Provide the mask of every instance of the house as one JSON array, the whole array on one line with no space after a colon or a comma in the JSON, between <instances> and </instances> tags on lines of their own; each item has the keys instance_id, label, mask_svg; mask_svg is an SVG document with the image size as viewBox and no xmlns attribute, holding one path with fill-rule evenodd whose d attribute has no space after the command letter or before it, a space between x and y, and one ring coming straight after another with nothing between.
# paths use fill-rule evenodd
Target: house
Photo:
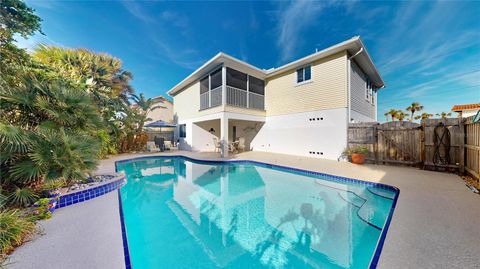
<instances>
[{"instance_id":1,"label":"house","mask_svg":"<svg viewBox=\"0 0 480 269\"><path fill-rule=\"evenodd\" d=\"M338 159L347 144L347 122L360 122L377 121L377 90L384 87L384 83L360 37L354 37L343 42L277 68L267 70L258 68L224 53L219 53L167 92L174 99L174 115L179 125L179 149L198 151L214 151L214 138L223 141L234 141L244 137L247 150L260 151L333 159ZM227 143L223 143L224 155L228 155Z\"/></svg>"},{"instance_id":2,"label":"house","mask_svg":"<svg viewBox=\"0 0 480 269\"><path fill-rule=\"evenodd\" d=\"M152 97L154 104L153 106L160 106L164 108L155 109L151 111L148 112L147 117L151 119L152 120L147 122L147 123L154 122L160 120L167 122L173 122L173 102L168 99L162 96Z\"/></svg>"},{"instance_id":3,"label":"house","mask_svg":"<svg viewBox=\"0 0 480 269\"><path fill-rule=\"evenodd\" d=\"M453 112L457 112L459 117L461 118L465 118L476 115L480 109L480 103L476 103L478 104L473 104L455 105L451 108Z\"/></svg>"}]
</instances>

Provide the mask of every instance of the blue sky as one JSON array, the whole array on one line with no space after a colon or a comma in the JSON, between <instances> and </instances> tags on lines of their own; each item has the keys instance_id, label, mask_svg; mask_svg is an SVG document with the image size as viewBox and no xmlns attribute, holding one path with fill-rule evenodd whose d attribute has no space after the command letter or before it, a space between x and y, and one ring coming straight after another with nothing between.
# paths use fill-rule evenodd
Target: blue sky
<instances>
[{"instance_id":1,"label":"blue sky","mask_svg":"<svg viewBox=\"0 0 480 269\"><path fill-rule=\"evenodd\" d=\"M383 113L391 108L404 109L414 100L424 104L426 112L435 113L449 111L454 104L480 102L480 2L383 2L333 1L311 2L212 2L101 1L27 1L43 20L42 27L46 36L36 35L28 40L18 40L21 47L32 48L38 42L74 48L87 48L95 51L106 52L123 60L124 67L134 73L133 85L138 92L143 92L150 97L161 95L218 52L223 51L258 67L267 69L281 65L354 36L360 35L388 87L379 92L379 120L383 120Z\"/></svg>"}]
</instances>

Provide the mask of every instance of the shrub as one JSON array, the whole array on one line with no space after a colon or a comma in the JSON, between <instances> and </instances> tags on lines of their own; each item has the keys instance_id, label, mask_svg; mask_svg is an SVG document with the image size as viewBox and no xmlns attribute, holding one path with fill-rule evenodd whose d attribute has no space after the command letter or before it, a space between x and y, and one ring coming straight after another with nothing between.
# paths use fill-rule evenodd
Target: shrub
<instances>
[{"instance_id":1,"label":"shrub","mask_svg":"<svg viewBox=\"0 0 480 269\"><path fill-rule=\"evenodd\" d=\"M368 148L365 146L354 146L356 147L351 147L346 149L344 152L344 154L348 155L357 154L363 154L367 155L369 152Z\"/></svg>"},{"instance_id":2,"label":"shrub","mask_svg":"<svg viewBox=\"0 0 480 269\"><path fill-rule=\"evenodd\" d=\"M8 203L14 206L24 207L28 206L34 202L38 197L38 195L31 189L26 187L24 188L17 188L12 192L10 194L7 199L8 199Z\"/></svg>"},{"instance_id":3,"label":"shrub","mask_svg":"<svg viewBox=\"0 0 480 269\"><path fill-rule=\"evenodd\" d=\"M48 198L42 198L37 201L35 205L38 206L37 211L37 219L47 219L51 218L52 214L49 209L50 209L50 199Z\"/></svg>"},{"instance_id":4,"label":"shrub","mask_svg":"<svg viewBox=\"0 0 480 269\"><path fill-rule=\"evenodd\" d=\"M112 141L110 136L105 130L101 130L97 132L97 135L100 141L100 157L103 158L110 154L117 154L117 149L116 151L115 145Z\"/></svg>"},{"instance_id":5,"label":"shrub","mask_svg":"<svg viewBox=\"0 0 480 269\"><path fill-rule=\"evenodd\" d=\"M9 210L0 212L0 250L2 255L8 254L15 247L21 244L29 238L35 231L35 223L25 217L17 210Z\"/></svg>"}]
</instances>

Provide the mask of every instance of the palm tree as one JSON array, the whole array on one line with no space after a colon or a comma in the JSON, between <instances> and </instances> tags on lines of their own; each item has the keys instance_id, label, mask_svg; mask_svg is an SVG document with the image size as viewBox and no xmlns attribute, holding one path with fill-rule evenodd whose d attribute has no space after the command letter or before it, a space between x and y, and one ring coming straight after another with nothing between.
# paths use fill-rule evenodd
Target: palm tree
<instances>
[{"instance_id":1,"label":"palm tree","mask_svg":"<svg viewBox=\"0 0 480 269\"><path fill-rule=\"evenodd\" d=\"M133 77L132 73L122 69L122 64L121 60L104 53L97 53L84 49L70 49L44 45L39 45L34 49L33 58L41 63L53 68L59 74L69 78L76 82L87 85L87 91L91 92L95 101L102 107L111 98L120 98L127 101L128 94L134 94L133 87L129 84Z\"/></svg>"},{"instance_id":2,"label":"palm tree","mask_svg":"<svg viewBox=\"0 0 480 269\"><path fill-rule=\"evenodd\" d=\"M395 109L391 109L387 112L391 117L392 121L395 121L395 118L397 118L398 112L399 111Z\"/></svg>"},{"instance_id":3,"label":"palm tree","mask_svg":"<svg viewBox=\"0 0 480 269\"><path fill-rule=\"evenodd\" d=\"M413 102L410 106L405 109L410 112L411 112L410 121L413 121L414 115L415 112L423 110L423 106L419 103L417 102Z\"/></svg>"},{"instance_id":4,"label":"palm tree","mask_svg":"<svg viewBox=\"0 0 480 269\"><path fill-rule=\"evenodd\" d=\"M440 112L442 113L437 113L436 115L443 119L444 119L451 116L451 112Z\"/></svg>"},{"instance_id":5,"label":"palm tree","mask_svg":"<svg viewBox=\"0 0 480 269\"><path fill-rule=\"evenodd\" d=\"M398 110L397 112L397 116L396 116L399 121L403 121L408 115L408 114L401 110Z\"/></svg>"},{"instance_id":6,"label":"palm tree","mask_svg":"<svg viewBox=\"0 0 480 269\"><path fill-rule=\"evenodd\" d=\"M155 100L151 98L146 98L142 92L138 96L134 94L130 94L130 99L134 101L133 109L135 110L137 117L136 115L138 122L138 132L141 132L146 121L152 120L148 118L147 117L149 112L150 112L154 110L162 108L162 109L166 109L166 107L161 105L156 105L156 100ZM162 102L164 101L159 101Z\"/></svg>"},{"instance_id":7,"label":"palm tree","mask_svg":"<svg viewBox=\"0 0 480 269\"><path fill-rule=\"evenodd\" d=\"M434 116L432 115L434 114L430 114L428 113L424 112L420 115L415 116L416 121L417 120L421 120L428 119Z\"/></svg>"},{"instance_id":8,"label":"palm tree","mask_svg":"<svg viewBox=\"0 0 480 269\"><path fill-rule=\"evenodd\" d=\"M28 199L18 197L28 197L30 193L26 188L35 187L47 180L52 180L62 178L67 181L85 179L85 173L94 170L98 162L99 144L95 134L101 126L101 121L96 108L88 93L81 89L74 88L71 83L59 80L45 81L30 77L22 78L22 83L15 85L0 84L0 113L2 117L0 121L0 168L2 172L0 176L2 191L15 194L9 196L12 203L25 204Z\"/></svg>"},{"instance_id":9,"label":"palm tree","mask_svg":"<svg viewBox=\"0 0 480 269\"><path fill-rule=\"evenodd\" d=\"M390 114L388 113L390 112L385 112L387 113L384 113L385 118L386 116L386 122L390 121L389 120L389 118L388 118Z\"/></svg>"}]
</instances>

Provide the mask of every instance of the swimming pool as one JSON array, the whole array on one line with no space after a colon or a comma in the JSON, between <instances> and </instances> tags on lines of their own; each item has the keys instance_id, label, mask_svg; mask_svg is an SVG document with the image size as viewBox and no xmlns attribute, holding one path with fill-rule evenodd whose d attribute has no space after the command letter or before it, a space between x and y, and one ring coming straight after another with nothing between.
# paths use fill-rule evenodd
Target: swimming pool
<instances>
[{"instance_id":1,"label":"swimming pool","mask_svg":"<svg viewBox=\"0 0 480 269\"><path fill-rule=\"evenodd\" d=\"M141 159L117 162L117 170L126 172L127 184L120 190L122 210L132 267L136 269L148 268L375 268L399 192L394 187L248 161L230 162L211 162L194 160L184 157L150 157Z\"/></svg>"}]
</instances>

